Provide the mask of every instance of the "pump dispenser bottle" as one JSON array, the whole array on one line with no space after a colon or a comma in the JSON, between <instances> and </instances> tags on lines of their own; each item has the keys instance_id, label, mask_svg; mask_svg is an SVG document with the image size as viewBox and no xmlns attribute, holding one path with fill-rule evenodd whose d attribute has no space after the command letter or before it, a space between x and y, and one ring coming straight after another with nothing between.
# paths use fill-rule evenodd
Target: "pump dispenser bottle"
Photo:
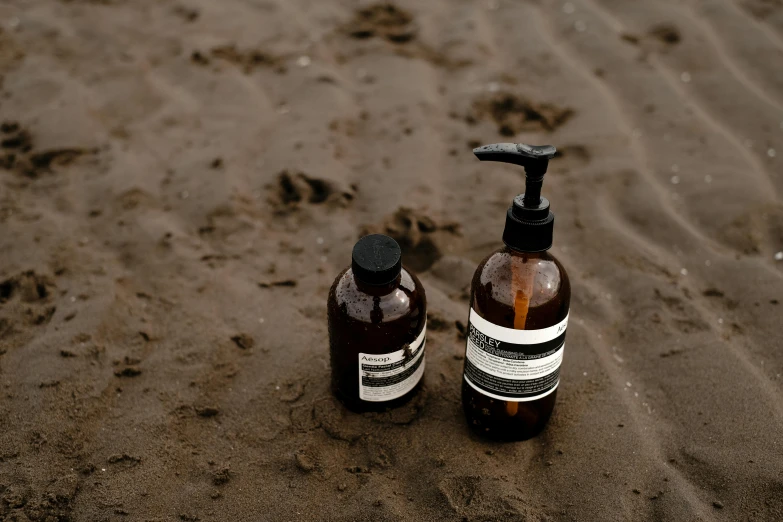
<instances>
[{"instance_id":1,"label":"pump dispenser bottle","mask_svg":"<svg viewBox=\"0 0 783 522\"><path fill-rule=\"evenodd\" d=\"M558 260L546 251L552 246L554 216L549 209L549 201L540 194L549 160L555 155L556 147L501 143L476 148L473 152L479 160L509 163L524 167L526 175L526 193L517 196L508 210L503 235L504 247L486 257L476 269L472 282L468 333L462 389L463 408L469 425L478 433L499 440L523 440L534 436L544 428L554 408L569 312L570 284L565 270Z\"/></svg>"},{"instance_id":2,"label":"pump dispenser bottle","mask_svg":"<svg viewBox=\"0 0 783 522\"><path fill-rule=\"evenodd\" d=\"M401 405L413 397L421 386L425 365L426 321L426 299L424 290L417 277L402 266L400 246L393 238L378 233L361 238L353 248L352 264L337 276L329 293L327 307L333 394L347 407L355 412L380 411Z\"/></svg>"}]
</instances>

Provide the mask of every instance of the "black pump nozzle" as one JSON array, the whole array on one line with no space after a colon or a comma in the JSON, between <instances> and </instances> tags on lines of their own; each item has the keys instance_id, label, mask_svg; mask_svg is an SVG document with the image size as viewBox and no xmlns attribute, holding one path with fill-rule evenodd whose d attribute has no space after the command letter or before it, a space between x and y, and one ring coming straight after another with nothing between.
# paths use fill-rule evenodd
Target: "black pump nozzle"
<instances>
[{"instance_id":1,"label":"black pump nozzle","mask_svg":"<svg viewBox=\"0 0 783 522\"><path fill-rule=\"evenodd\" d=\"M549 200L540 196L544 177L547 170L549 160L555 156L556 148L550 145L534 146L524 144L500 143L478 147L472 151L480 161L494 161L524 166L526 177L526 189L524 194L517 196L507 214L506 226L503 236L504 242L510 247L520 251L535 252L546 250L551 247L554 216L549 210Z\"/></svg>"},{"instance_id":2,"label":"black pump nozzle","mask_svg":"<svg viewBox=\"0 0 783 522\"><path fill-rule=\"evenodd\" d=\"M480 147L473 150L477 158L482 161L495 161L519 165L524 167L526 174L526 189L524 195L524 207L538 207L540 203L540 197L544 174L547 170L549 160L553 158L557 149L552 145L534 146L524 144L500 143Z\"/></svg>"}]
</instances>

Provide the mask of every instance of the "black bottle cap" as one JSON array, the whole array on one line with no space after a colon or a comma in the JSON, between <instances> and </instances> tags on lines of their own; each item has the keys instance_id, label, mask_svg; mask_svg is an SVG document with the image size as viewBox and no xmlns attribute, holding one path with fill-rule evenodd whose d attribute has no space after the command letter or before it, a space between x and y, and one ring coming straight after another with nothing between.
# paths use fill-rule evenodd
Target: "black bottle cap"
<instances>
[{"instance_id":1,"label":"black bottle cap","mask_svg":"<svg viewBox=\"0 0 783 522\"><path fill-rule=\"evenodd\" d=\"M395 240L388 236L380 234L373 234L362 237L354 246L352 256L352 269L354 276L365 284L374 285L384 285L394 281L401 272L401 248Z\"/></svg>"},{"instance_id":2,"label":"black bottle cap","mask_svg":"<svg viewBox=\"0 0 783 522\"><path fill-rule=\"evenodd\" d=\"M549 160L554 157L556 150L553 145L533 146L524 144L500 143L480 147L472 150L480 161L495 161L519 165L524 167L526 175L526 192L514 198L512 206L508 209L503 237L504 244L516 250L526 252L538 252L547 250L552 246L554 215L549 209L549 200L540 196L544 176L547 170Z\"/></svg>"}]
</instances>

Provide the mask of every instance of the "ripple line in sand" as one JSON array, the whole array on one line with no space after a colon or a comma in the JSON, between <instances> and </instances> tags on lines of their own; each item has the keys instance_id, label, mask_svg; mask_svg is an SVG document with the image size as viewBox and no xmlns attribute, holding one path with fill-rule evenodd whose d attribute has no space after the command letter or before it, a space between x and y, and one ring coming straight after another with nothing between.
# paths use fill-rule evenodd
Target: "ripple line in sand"
<instances>
[{"instance_id":1,"label":"ripple line in sand","mask_svg":"<svg viewBox=\"0 0 783 522\"><path fill-rule=\"evenodd\" d=\"M542 36L548 40L554 52L575 69L581 73L596 85L608 100L610 108L616 113L618 123L622 126L628 128L627 123L611 93L606 86L582 70L551 36L551 32L539 11L536 11L538 16L542 18L542 23L537 27L545 28L542 32ZM725 249L703 234L691 224L683 219L675 210L668 205L666 199L659 198L662 202L661 206L666 215L670 217L685 230L693 235L716 254L725 253ZM775 391L770 388L766 380L749 360L746 354L736 350L732 350L741 362L761 384L763 391L774 400L780 399ZM638 150L638 145L633 144L632 148L643 173L657 193L661 194L659 184L653 180L645 165L643 151ZM626 237L634 237L626 231L622 220L617 220L616 224ZM657 250L665 258L670 258L659 245ZM775 412L779 418L783 417L783 410ZM697 309L703 317L705 313L704 309Z\"/></svg>"},{"instance_id":2,"label":"ripple line in sand","mask_svg":"<svg viewBox=\"0 0 783 522\"><path fill-rule=\"evenodd\" d=\"M746 351L730 343L724 343L720 336L716 334L717 344L728 346L730 352L737 358L744 369L748 371L761 390L769 399L770 406L779 424L783 425L783 406L781 402L781 396L772 384L770 380L750 359ZM626 222L616 216L619 212L611 207L609 203L597 207L603 210L602 214L604 218L611 222L614 229L618 231L623 240L634 245L637 250L644 252L644 248L653 248L658 256L668 261L670 265L675 265L676 259L663 249L653 243L648 244L638 240L638 235L629 229ZM718 316L699 303L697 299L688 302L698 314L701 320L710 325L716 324ZM706 287L705 282L701 281L695 286ZM651 276L658 280L666 281L659 276ZM697 280L692 275L692 280Z\"/></svg>"},{"instance_id":3,"label":"ripple line in sand","mask_svg":"<svg viewBox=\"0 0 783 522\"><path fill-rule=\"evenodd\" d=\"M769 39L770 42L774 45L783 53L783 38L779 35L766 24L761 22L736 5L735 1L729 1L723 0L723 5L728 5L738 14L736 15L744 18Z\"/></svg>"},{"instance_id":4,"label":"ripple line in sand","mask_svg":"<svg viewBox=\"0 0 783 522\"><path fill-rule=\"evenodd\" d=\"M669 464L667 460L662 454L662 450L659 444L640 428L645 424L639 414L638 408L626 395L618 394L630 417L640 443L645 449L647 454L658 461L658 467L672 475L677 488L701 520L709 520L710 506L699 498L700 487L690 480L679 470ZM609 377L613 390L622 390L624 385L623 371L612 359L609 346L602 342L600 347L596 347L593 340L598 338L597 333L586 320L577 326L588 332L586 338L591 339L587 343L597 355L599 363Z\"/></svg>"},{"instance_id":5,"label":"ripple line in sand","mask_svg":"<svg viewBox=\"0 0 783 522\"><path fill-rule=\"evenodd\" d=\"M755 173L760 174L761 179L765 184L765 190L774 195L774 199L779 199L778 190L772 182L769 174L766 168L756 156L750 152L730 130L720 123L701 106L694 98L687 95L672 72L661 64L653 56L649 59L656 67L661 76L678 95L689 100L690 106L699 117L711 128L717 133L725 138L739 153L739 155L749 163Z\"/></svg>"},{"instance_id":6,"label":"ripple line in sand","mask_svg":"<svg viewBox=\"0 0 783 522\"><path fill-rule=\"evenodd\" d=\"M783 112L783 105L773 98L763 90L761 86L751 81L749 77L741 71L734 58L727 52L718 32L714 29L712 25L697 16L693 11L691 7L689 5L683 10L691 23L701 28L703 33L715 49L715 52L721 62L736 80L762 101L779 111Z\"/></svg>"},{"instance_id":7,"label":"ripple line in sand","mask_svg":"<svg viewBox=\"0 0 783 522\"><path fill-rule=\"evenodd\" d=\"M654 178L647 166L646 153L635 139L630 139L630 149L640 171L647 180L655 194L660 206L670 218L676 222L680 227L704 244L714 253L719 254L726 251L726 247L706 235L676 211L662 192L661 186ZM560 58L564 62L593 85L606 100L609 110L613 113L618 126L623 134L631 136L631 128L615 96L607 86L584 69L584 67L571 57L554 38L552 31L544 17L537 10L537 14L541 19L541 23L536 25L541 29L542 37L547 40L551 48Z\"/></svg>"},{"instance_id":8,"label":"ripple line in sand","mask_svg":"<svg viewBox=\"0 0 783 522\"><path fill-rule=\"evenodd\" d=\"M778 191L772 182L769 173L759 159L747 150L736 136L728 129L710 114L696 101L695 97L689 95L679 84L671 71L660 62L655 56L651 55L648 59L650 63L678 96L685 101L704 122L714 131L725 138L732 146L738 150L740 156L745 159L766 184L766 190L773 194L775 198L779 199ZM584 0L584 4L589 4L593 9L594 13L620 33L624 30L623 24L595 0Z\"/></svg>"}]
</instances>

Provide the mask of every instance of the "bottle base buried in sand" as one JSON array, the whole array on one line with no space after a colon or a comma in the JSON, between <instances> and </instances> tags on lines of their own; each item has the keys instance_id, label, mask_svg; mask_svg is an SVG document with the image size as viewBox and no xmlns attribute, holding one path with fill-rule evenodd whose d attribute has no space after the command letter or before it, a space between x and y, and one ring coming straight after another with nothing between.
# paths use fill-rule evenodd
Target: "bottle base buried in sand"
<instances>
[{"instance_id":1,"label":"bottle base buried in sand","mask_svg":"<svg viewBox=\"0 0 783 522\"><path fill-rule=\"evenodd\" d=\"M462 395L463 409L471 429L478 435L500 441L520 441L529 439L541 433L546 426L553 412L557 394L557 389L545 397L531 402L513 402L498 400L490 398L486 400L476 395L475 391L468 382L463 379L462 388Z\"/></svg>"}]
</instances>

